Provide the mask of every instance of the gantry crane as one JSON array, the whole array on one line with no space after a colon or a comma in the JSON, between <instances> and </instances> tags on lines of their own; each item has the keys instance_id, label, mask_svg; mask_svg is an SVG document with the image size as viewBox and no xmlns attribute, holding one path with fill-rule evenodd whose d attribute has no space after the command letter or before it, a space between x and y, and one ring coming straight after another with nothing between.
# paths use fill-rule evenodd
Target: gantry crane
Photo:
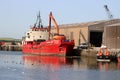
<instances>
[{"instance_id":1,"label":"gantry crane","mask_svg":"<svg viewBox=\"0 0 120 80\"><path fill-rule=\"evenodd\" d=\"M113 16L110 11L107 5L104 5L104 7L107 13L109 19L113 19Z\"/></svg>"}]
</instances>

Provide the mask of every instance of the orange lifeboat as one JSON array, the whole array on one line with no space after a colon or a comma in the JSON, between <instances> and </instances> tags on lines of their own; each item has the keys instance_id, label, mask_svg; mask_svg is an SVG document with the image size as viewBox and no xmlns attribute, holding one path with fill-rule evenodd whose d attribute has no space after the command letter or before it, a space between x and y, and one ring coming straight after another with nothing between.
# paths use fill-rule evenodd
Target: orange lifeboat
<instances>
[{"instance_id":1,"label":"orange lifeboat","mask_svg":"<svg viewBox=\"0 0 120 80\"><path fill-rule=\"evenodd\" d=\"M66 37L63 35L55 35L53 38L53 39L58 40L66 40Z\"/></svg>"}]
</instances>

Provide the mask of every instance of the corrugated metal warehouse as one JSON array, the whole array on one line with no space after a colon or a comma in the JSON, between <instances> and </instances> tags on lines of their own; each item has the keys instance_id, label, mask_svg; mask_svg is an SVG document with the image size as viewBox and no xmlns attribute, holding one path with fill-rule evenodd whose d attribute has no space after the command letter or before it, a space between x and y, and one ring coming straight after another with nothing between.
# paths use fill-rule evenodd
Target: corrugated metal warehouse
<instances>
[{"instance_id":1,"label":"corrugated metal warehouse","mask_svg":"<svg viewBox=\"0 0 120 80\"><path fill-rule=\"evenodd\" d=\"M111 20L107 20L97 21L91 22L81 23L73 24L59 25L60 29L60 34L64 34L66 37L66 38L71 40L74 39L75 41L75 46L77 46L81 44L82 43L89 43L91 47L92 46L99 47L103 44L107 46L109 48L120 48L120 19L115 19ZM51 32L54 33L56 32L56 29L53 28Z\"/></svg>"},{"instance_id":2,"label":"corrugated metal warehouse","mask_svg":"<svg viewBox=\"0 0 120 80\"><path fill-rule=\"evenodd\" d=\"M116 24L107 25L104 30L105 33L104 44L110 48L119 49L120 49L120 23L116 23Z\"/></svg>"}]
</instances>

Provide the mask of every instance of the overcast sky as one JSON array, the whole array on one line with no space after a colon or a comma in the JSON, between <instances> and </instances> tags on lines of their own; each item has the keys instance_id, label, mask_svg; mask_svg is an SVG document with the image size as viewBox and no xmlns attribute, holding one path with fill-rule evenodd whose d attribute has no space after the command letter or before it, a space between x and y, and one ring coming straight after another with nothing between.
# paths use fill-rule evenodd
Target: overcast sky
<instances>
[{"instance_id":1,"label":"overcast sky","mask_svg":"<svg viewBox=\"0 0 120 80\"><path fill-rule=\"evenodd\" d=\"M0 37L9 37L22 39L20 38L25 35L24 34L29 28L31 24L32 26L35 22L36 20L36 16L40 10L41 14L42 21L44 26L47 26L48 24L48 16L50 11L52 11L55 18L58 24L66 24L77 23L93 21L104 20L108 19L108 17L104 8L104 5L108 5L108 7L113 15L114 15L114 18L120 18L120 0L0 0Z\"/></svg>"}]
</instances>

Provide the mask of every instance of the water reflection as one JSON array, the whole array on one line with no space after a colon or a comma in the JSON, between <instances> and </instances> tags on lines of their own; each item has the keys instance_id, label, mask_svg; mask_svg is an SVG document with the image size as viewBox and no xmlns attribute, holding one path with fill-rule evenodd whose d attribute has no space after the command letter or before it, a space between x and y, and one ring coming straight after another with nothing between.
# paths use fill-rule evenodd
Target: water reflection
<instances>
[{"instance_id":1,"label":"water reflection","mask_svg":"<svg viewBox=\"0 0 120 80\"><path fill-rule=\"evenodd\" d=\"M99 70L103 70L107 71L109 67L109 63L107 62L98 62L98 68Z\"/></svg>"},{"instance_id":2,"label":"water reflection","mask_svg":"<svg viewBox=\"0 0 120 80\"><path fill-rule=\"evenodd\" d=\"M106 76L112 76L108 79L111 80L115 79L116 78L111 75L118 74L120 73L118 70L120 69L120 64L119 64L115 62L108 62L110 63L102 62L98 62L97 63L96 58L83 57L75 58L58 57L56 56L39 56L33 55L35 56L29 55L23 55L23 60L25 68L24 70L25 74L24 73L25 79L26 80L41 80L39 79L44 80L67 80L65 79L73 80L77 80L81 79L88 80L91 78L91 80L101 80L103 79L105 80L109 78ZM119 76L115 76L118 78L119 78ZM98 78L99 76L99 79Z\"/></svg>"},{"instance_id":3,"label":"water reflection","mask_svg":"<svg viewBox=\"0 0 120 80\"><path fill-rule=\"evenodd\" d=\"M108 62L110 63L102 62L98 62L97 63L96 58L84 57L70 57L70 58L54 56L47 56L29 55L24 55L20 52L0 52L0 80L5 80L3 79L7 76L8 78L6 79L15 80L67 80L65 79L72 80L108 80L119 80L120 78L119 73L120 75L120 63L114 62Z\"/></svg>"},{"instance_id":4,"label":"water reflection","mask_svg":"<svg viewBox=\"0 0 120 80\"><path fill-rule=\"evenodd\" d=\"M97 68L96 64L97 66L96 58L86 57L81 57L81 60L79 64L80 68L85 69L97 69Z\"/></svg>"},{"instance_id":5,"label":"water reflection","mask_svg":"<svg viewBox=\"0 0 120 80\"><path fill-rule=\"evenodd\" d=\"M64 57L50 56L45 56L31 55L23 55L23 59L22 57L24 63L25 69L24 68L25 75L24 73L25 79L26 80L34 80L32 79L37 80L60 80L57 78L59 78L58 74L59 75L58 71L59 73L59 70L63 69L62 66L69 65L73 64L72 63L72 61L69 61L72 59L68 58L70 59Z\"/></svg>"},{"instance_id":6,"label":"water reflection","mask_svg":"<svg viewBox=\"0 0 120 80\"><path fill-rule=\"evenodd\" d=\"M70 64L72 64L72 60L73 59L64 57L52 56L46 56L32 55L23 55L23 61L25 66L28 67L35 65L37 66L38 65L50 65L50 66L58 68L59 67L63 65Z\"/></svg>"},{"instance_id":7,"label":"water reflection","mask_svg":"<svg viewBox=\"0 0 120 80\"><path fill-rule=\"evenodd\" d=\"M98 62L97 65L99 70L103 71L114 70L119 70L120 68L120 64L116 62Z\"/></svg>"},{"instance_id":8,"label":"water reflection","mask_svg":"<svg viewBox=\"0 0 120 80\"><path fill-rule=\"evenodd\" d=\"M120 62L117 64L118 68L119 70L120 68Z\"/></svg>"},{"instance_id":9,"label":"water reflection","mask_svg":"<svg viewBox=\"0 0 120 80\"><path fill-rule=\"evenodd\" d=\"M77 70L79 69L83 69L90 70L88 69L102 70L106 70L104 71L111 70L115 70L120 69L120 63L112 62L98 62L97 63L96 58L85 57L69 58L64 57L52 56L46 56L30 55L23 55L23 61L24 65L26 68L35 67L35 66L38 67L45 66L43 67L47 66L51 67L50 66L53 68L57 68L55 69L62 67L62 66L66 67L70 67Z\"/></svg>"}]
</instances>

